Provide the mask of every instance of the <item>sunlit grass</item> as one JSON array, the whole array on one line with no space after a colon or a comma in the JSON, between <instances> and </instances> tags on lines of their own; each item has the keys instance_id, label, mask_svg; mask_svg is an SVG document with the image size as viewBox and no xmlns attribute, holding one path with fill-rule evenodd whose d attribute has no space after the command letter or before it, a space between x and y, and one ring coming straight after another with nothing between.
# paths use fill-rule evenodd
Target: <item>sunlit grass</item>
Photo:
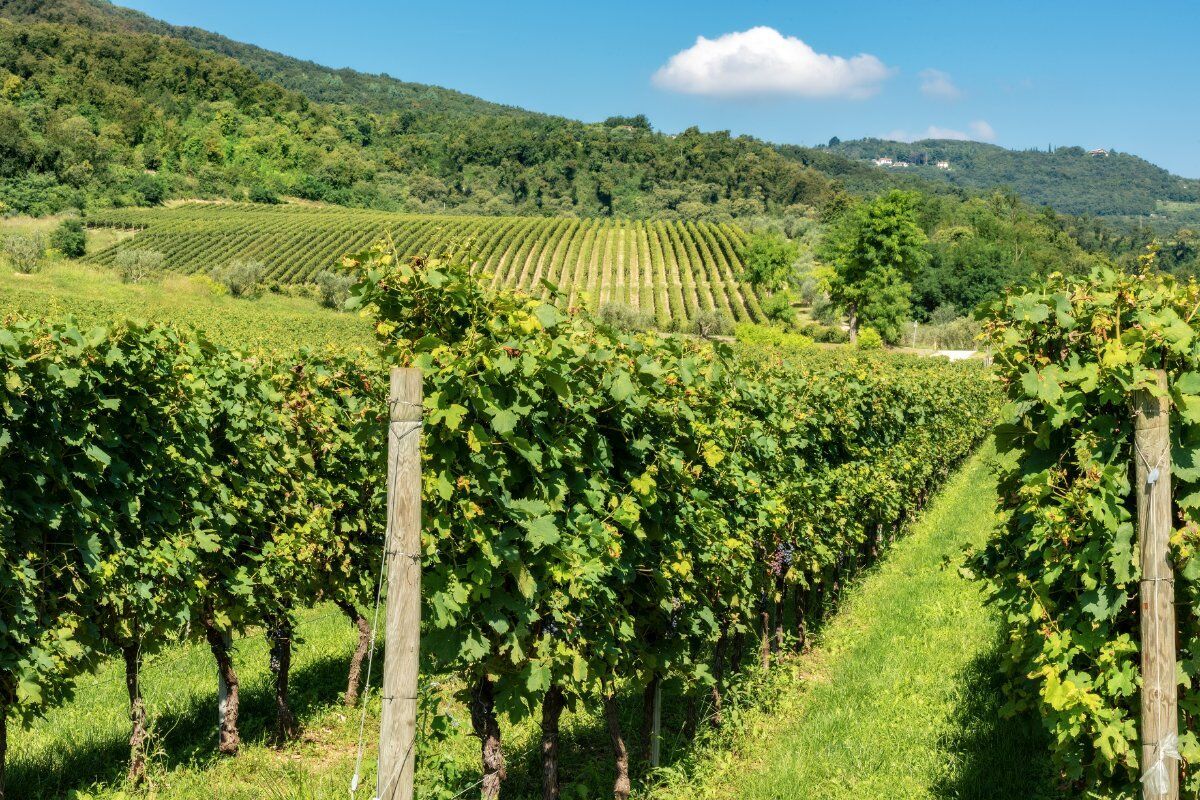
<instances>
[{"instance_id":1,"label":"sunlit grass","mask_svg":"<svg viewBox=\"0 0 1200 800\"><path fill-rule=\"evenodd\" d=\"M200 278L168 274L157 280L141 284L123 284L113 270L78 262L49 260L41 270L31 275L16 274L9 268L0 268L0 318L11 315L55 318L72 315L85 325L109 324L125 317L195 326L223 345L242 348L262 347L290 352L301 346L322 347L329 345L366 349L374 346L369 323L356 315L324 308L311 299L268 293L251 300L217 294L212 283Z\"/></svg>"}]
</instances>

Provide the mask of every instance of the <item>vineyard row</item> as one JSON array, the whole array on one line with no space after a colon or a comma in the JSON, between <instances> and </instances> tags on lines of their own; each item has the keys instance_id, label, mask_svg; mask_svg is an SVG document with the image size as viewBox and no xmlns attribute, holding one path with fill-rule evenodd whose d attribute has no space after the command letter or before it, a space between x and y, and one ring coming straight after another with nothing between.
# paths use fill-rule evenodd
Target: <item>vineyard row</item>
<instances>
[{"instance_id":1,"label":"vineyard row","mask_svg":"<svg viewBox=\"0 0 1200 800\"><path fill-rule=\"evenodd\" d=\"M382 238L390 238L398 251L406 255L449 255L470 260L476 271L492 275L492 284L549 296L545 281L562 289L571 304L621 303L652 315L659 325L692 319L700 312L716 313L734 321L760 321L764 318L755 291L740 280L742 265L739 253L747 234L733 225L696 222L510 217L422 216L358 210L287 206L193 204L168 209L133 209L92 212L88 224L138 230L136 235L89 257L96 263L109 266L123 249L146 249L162 252L170 269L186 273L204 272L233 260L258 260L266 266L266 279L281 282L312 282L320 271L335 269L342 257Z\"/></svg>"}]
</instances>

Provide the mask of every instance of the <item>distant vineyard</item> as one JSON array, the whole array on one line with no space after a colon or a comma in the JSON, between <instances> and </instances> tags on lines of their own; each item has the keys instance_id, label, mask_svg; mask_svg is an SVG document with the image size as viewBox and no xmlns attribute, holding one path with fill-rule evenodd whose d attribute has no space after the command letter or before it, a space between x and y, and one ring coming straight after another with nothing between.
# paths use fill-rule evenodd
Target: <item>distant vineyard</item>
<instances>
[{"instance_id":1,"label":"distant vineyard","mask_svg":"<svg viewBox=\"0 0 1200 800\"><path fill-rule=\"evenodd\" d=\"M747 235L737 226L693 222L513 217L431 216L317 207L193 203L170 209L123 209L91 214L88 225L137 229L140 233L90 257L93 262L108 266L122 249L147 249L162 252L171 268L181 272L201 272L236 259L264 262L269 280L287 283L309 282L322 270L332 269L343 255L361 250L374 241L390 235L400 253L413 254L469 254L477 270L492 274L495 285L513 286L547 296L544 281L559 286L572 303L621 303L652 315L659 324L692 319L700 312L713 312L737 321L758 321L764 317L753 290L738 279L741 269L739 250Z\"/></svg>"}]
</instances>

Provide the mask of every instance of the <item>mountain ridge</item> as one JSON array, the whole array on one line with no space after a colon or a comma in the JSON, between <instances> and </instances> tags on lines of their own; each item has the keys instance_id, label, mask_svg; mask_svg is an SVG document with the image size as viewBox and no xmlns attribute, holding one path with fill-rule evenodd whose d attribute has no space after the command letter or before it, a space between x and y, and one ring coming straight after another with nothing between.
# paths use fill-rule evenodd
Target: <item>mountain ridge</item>
<instances>
[{"instance_id":1,"label":"mountain ridge","mask_svg":"<svg viewBox=\"0 0 1200 800\"><path fill-rule=\"evenodd\" d=\"M1051 206L1064 213L1088 213L1103 216L1149 216L1158 212L1160 202L1200 203L1200 180L1181 177L1137 155L1104 149L1086 150L1080 146L1057 147L1049 152L1036 149L1018 150L983 142L945 139L927 139L910 142L868 138L848 141L832 141L827 150L863 163L881 157L906 162L908 167L891 167L888 171L910 170L919 177L943 181L970 190L1011 189L1033 204ZM947 162L948 168L936 167L938 161Z\"/></svg>"}]
</instances>

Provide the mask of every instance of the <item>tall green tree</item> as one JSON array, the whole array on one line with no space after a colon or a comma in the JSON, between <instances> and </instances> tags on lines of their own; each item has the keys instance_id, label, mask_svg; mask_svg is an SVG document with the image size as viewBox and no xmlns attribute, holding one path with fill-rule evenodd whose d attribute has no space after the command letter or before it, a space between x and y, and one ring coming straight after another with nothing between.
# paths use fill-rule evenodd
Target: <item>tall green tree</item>
<instances>
[{"instance_id":1,"label":"tall green tree","mask_svg":"<svg viewBox=\"0 0 1200 800\"><path fill-rule=\"evenodd\" d=\"M743 276L752 285L774 292L788 284L794 276L794 266L799 254L799 249L796 243L778 234L766 232L752 234L740 253L744 265Z\"/></svg>"},{"instance_id":2,"label":"tall green tree","mask_svg":"<svg viewBox=\"0 0 1200 800\"><path fill-rule=\"evenodd\" d=\"M829 289L831 298L847 314L851 342L856 342L859 325L868 325L877 329L892 344L899 338L900 324L908 312L912 281L928 261L927 238L917 219L917 194L893 190L868 201L851 207L831 227L820 248L820 257L834 269Z\"/></svg>"}]
</instances>

